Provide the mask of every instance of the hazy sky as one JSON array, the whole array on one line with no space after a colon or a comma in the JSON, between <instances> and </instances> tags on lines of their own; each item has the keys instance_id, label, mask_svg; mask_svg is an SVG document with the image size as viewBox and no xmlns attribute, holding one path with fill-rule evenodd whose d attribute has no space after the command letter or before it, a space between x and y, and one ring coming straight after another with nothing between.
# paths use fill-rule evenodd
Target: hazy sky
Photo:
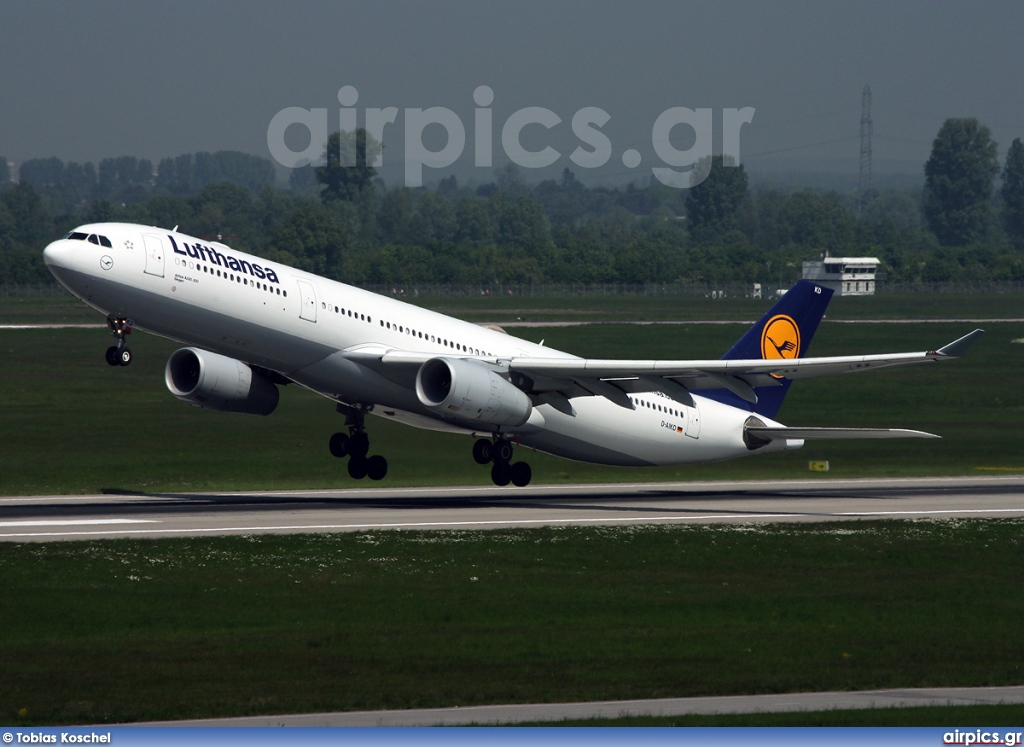
<instances>
[{"instance_id":1,"label":"hazy sky","mask_svg":"<svg viewBox=\"0 0 1024 747\"><path fill-rule=\"evenodd\" d=\"M359 91L357 107L446 108L456 112L467 130L466 158L473 160L474 90L484 84L493 91L494 165L508 162L501 149L501 125L522 107L545 107L563 120L549 131L535 124L523 130L523 145L534 151L549 145L561 155L554 167L574 166L567 158L580 143L569 124L578 109L598 106L611 116L601 129L613 146L608 169L629 174L621 153L632 148L644 157L638 173L658 165L651 149L653 121L670 107L712 108L717 151L724 107L754 107L754 119L741 130L741 157L748 169L788 160L857 169L862 86L872 86L875 169L896 161L921 169L940 124L948 117L975 116L991 128L1003 157L1013 137L1024 137L1024 3L873 0L855 2L718 0L714 1L587 2L578 0L512 2L377 0L373 2L266 1L70 2L0 0L0 153L15 161L52 156L81 162L128 154L154 160L195 151L240 150L270 158L266 136L271 119L285 107L327 108L332 129L338 128L339 88L350 84ZM403 118L385 130L385 165L402 155ZM674 129L672 139L685 148L685 126Z\"/></svg>"}]
</instances>

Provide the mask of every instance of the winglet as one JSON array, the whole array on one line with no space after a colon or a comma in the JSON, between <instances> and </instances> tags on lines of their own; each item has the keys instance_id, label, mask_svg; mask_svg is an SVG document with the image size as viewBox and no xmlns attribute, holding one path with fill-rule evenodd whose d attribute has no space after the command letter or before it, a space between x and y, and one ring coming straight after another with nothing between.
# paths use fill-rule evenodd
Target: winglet
<instances>
[{"instance_id":1,"label":"winglet","mask_svg":"<svg viewBox=\"0 0 1024 747\"><path fill-rule=\"evenodd\" d=\"M977 329L972 332L945 346L935 351L937 355L948 357L960 357L966 354L973 346L984 334L984 330Z\"/></svg>"}]
</instances>

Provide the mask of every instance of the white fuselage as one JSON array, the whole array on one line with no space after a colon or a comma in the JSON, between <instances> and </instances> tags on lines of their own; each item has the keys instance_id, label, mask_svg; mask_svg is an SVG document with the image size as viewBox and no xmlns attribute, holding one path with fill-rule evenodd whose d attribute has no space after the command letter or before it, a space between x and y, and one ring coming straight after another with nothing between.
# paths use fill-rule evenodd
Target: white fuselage
<instances>
[{"instance_id":1,"label":"white fuselage","mask_svg":"<svg viewBox=\"0 0 1024 747\"><path fill-rule=\"evenodd\" d=\"M657 392L630 395L636 409L624 408L598 395L572 398L573 415L541 402L524 425L513 427L480 426L441 416L420 403L411 381L384 375L345 354L358 349L392 350L448 358L476 359L493 365L518 357L567 359L574 356L493 330L256 257L219 244L171 231L128 224L98 224L77 228L76 232L105 237L110 247L78 238L55 241L44 250L46 262L58 280L74 294L104 314L129 319L134 327L267 369L338 402L363 406L374 414L426 428L508 434L527 447L576 460L619 465L669 465L725 459L750 453L743 440L743 424L751 413L695 394L691 407ZM791 441L771 445L769 451L801 445Z\"/></svg>"}]
</instances>

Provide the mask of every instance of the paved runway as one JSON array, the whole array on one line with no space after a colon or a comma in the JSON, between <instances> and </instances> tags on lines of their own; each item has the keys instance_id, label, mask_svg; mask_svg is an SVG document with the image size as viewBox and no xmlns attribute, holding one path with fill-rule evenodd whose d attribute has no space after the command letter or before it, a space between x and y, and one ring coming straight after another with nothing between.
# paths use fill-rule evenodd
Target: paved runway
<instances>
[{"instance_id":1,"label":"paved runway","mask_svg":"<svg viewBox=\"0 0 1024 747\"><path fill-rule=\"evenodd\" d=\"M421 709L265 716L140 724L159 726L215 726L238 727L293 726L310 727L481 725L588 719L611 719L629 716L674 716L700 714L768 713L924 706L1024 704L1024 686L1010 687L903 689L887 690L654 699L646 700L482 706L455 708Z\"/></svg>"},{"instance_id":2,"label":"paved runway","mask_svg":"<svg viewBox=\"0 0 1024 747\"><path fill-rule=\"evenodd\" d=\"M126 537L153 537L355 531L378 529L485 529L522 526L555 525L825 521L876 519L1024 517L1024 475L999 477L880 480L816 480L775 482L651 483L551 486L533 486L524 489L485 487L341 489L337 490L224 493L124 494L73 496L0 497L0 541L43 541Z\"/></svg>"}]
</instances>

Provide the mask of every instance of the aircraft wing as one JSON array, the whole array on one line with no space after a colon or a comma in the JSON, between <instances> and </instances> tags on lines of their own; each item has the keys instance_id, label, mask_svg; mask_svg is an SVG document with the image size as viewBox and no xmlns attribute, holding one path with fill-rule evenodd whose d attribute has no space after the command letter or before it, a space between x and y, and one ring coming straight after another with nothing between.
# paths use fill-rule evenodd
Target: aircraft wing
<instances>
[{"instance_id":1,"label":"aircraft wing","mask_svg":"<svg viewBox=\"0 0 1024 747\"><path fill-rule=\"evenodd\" d=\"M782 379L800 379L887 367L950 360L964 355L985 333L978 329L936 350L912 353L785 359L667 360L610 360L563 357L516 357L506 360L480 363L506 370L513 384L559 409L569 410L568 398L598 394L628 409L634 408L629 393L660 391L679 402L692 405L691 391L727 389L748 402L757 402L755 387L779 386ZM414 380L417 368L435 355L370 345L343 351L345 357L373 368L392 379L404 383Z\"/></svg>"},{"instance_id":2,"label":"aircraft wing","mask_svg":"<svg viewBox=\"0 0 1024 747\"><path fill-rule=\"evenodd\" d=\"M800 379L887 367L947 360L963 356L985 332L976 330L937 350L913 353L786 359L741 359L689 361L569 359L551 358L514 358L508 363L514 384L517 374L531 380L533 391L556 391L568 397L576 396L571 390L575 386L609 398L626 407L632 407L625 393L658 390L686 404L690 391L725 388L749 402L757 402L755 387L779 385L780 379Z\"/></svg>"}]
</instances>

